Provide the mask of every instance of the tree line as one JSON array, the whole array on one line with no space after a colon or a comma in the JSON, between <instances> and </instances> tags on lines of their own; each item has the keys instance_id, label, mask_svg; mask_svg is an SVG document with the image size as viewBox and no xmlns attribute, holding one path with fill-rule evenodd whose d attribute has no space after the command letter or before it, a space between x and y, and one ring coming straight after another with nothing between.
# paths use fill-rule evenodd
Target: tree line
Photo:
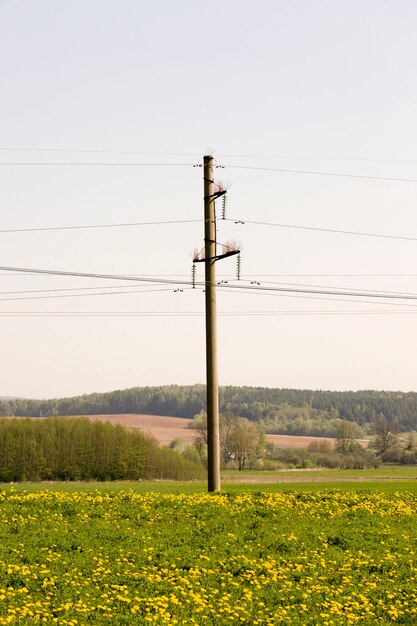
<instances>
[{"instance_id":1,"label":"tree line","mask_svg":"<svg viewBox=\"0 0 417 626\"><path fill-rule=\"evenodd\" d=\"M205 477L203 465L195 458L188 457L169 448L161 448L153 438L142 431L130 429L107 422L93 422L85 418L60 418L32 419L1 418L0 423L0 482L36 481L41 480L95 480L99 481L116 480L144 480L161 479L186 480Z\"/></svg>"},{"instance_id":2,"label":"tree line","mask_svg":"<svg viewBox=\"0 0 417 626\"><path fill-rule=\"evenodd\" d=\"M199 436L192 446L182 439L173 440L168 448L161 448L153 437L141 431L101 421L92 422L86 418L0 418L0 482L52 480L137 480L170 479L175 480L204 479L207 462L207 415L201 411L189 425L198 431ZM266 440L263 429L256 423L230 413L220 414L220 438L221 464L224 469L240 469L276 470L288 467L307 468L311 467L352 468L376 467L380 462L417 463L417 441L412 433L407 438L399 437L386 418L379 417L373 422L371 432L373 436L367 450L356 442L361 430L356 423L340 419L334 442L318 439L306 449L280 449Z\"/></svg>"},{"instance_id":3,"label":"tree line","mask_svg":"<svg viewBox=\"0 0 417 626\"><path fill-rule=\"evenodd\" d=\"M318 439L305 448L281 448L266 440L264 432L260 426L244 418L229 413L219 414L219 438L222 469L251 469L272 471L288 468L297 468L301 469L323 467L335 469L353 469L376 468L382 461L382 453L380 433L384 432L388 436L384 438L387 445L383 450L391 450L392 442L399 443L390 436L388 423L376 423L374 434L378 434L371 442L369 450L356 441L362 432L356 423L343 420L339 421L334 441ZM205 458L200 447L207 445L207 416L205 412L201 412L190 422L189 427L198 431L199 437L192 446L199 451L200 459L204 462ZM179 442L174 440L173 447L177 447Z\"/></svg>"},{"instance_id":4,"label":"tree line","mask_svg":"<svg viewBox=\"0 0 417 626\"><path fill-rule=\"evenodd\" d=\"M220 411L241 416L262 425L265 431L283 434L325 436L334 436L339 420L352 421L364 427L382 416L398 429L406 431L417 429L417 393L411 392L373 391L342 392L251 387L222 386L219 390ZM100 414L143 413L191 418L206 408L205 385L180 386L168 385L155 387L138 387L106 393L95 393L76 397L46 400L33 400L21 399L0 401L0 416L70 416Z\"/></svg>"}]
</instances>

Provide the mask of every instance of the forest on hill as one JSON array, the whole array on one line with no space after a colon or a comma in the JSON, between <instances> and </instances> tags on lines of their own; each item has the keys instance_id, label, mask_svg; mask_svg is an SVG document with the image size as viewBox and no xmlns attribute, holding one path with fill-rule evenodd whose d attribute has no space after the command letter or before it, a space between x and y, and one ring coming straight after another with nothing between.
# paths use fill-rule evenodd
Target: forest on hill
<instances>
[{"instance_id":1,"label":"forest on hill","mask_svg":"<svg viewBox=\"0 0 417 626\"><path fill-rule=\"evenodd\" d=\"M266 432L295 435L334 436L341 419L354 422L366 433L377 417L383 416L397 430L408 431L417 430L417 393L411 392L374 391L352 391L342 392L251 387L224 386L219 388L220 411L244 417L259 424ZM154 387L138 387L105 393L96 393L69 398L42 400L17 399L0 401L0 416L30 416L35 417L104 414L143 413L191 418L205 409L205 385L178 386L170 385Z\"/></svg>"}]
</instances>

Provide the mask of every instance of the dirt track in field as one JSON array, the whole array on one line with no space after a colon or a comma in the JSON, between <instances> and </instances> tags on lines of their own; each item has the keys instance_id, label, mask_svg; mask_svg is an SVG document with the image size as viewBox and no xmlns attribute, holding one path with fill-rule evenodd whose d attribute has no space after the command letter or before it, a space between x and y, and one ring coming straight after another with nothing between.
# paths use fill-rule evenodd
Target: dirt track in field
<instances>
[{"instance_id":1,"label":"dirt track in field","mask_svg":"<svg viewBox=\"0 0 417 626\"><path fill-rule=\"evenodd\" d=\"M322 467L317 469L301 470L290 470L286 469L282 470L278 470L274 473L269 474L266 472L262 473L255 473L251 475L247 473L242 474L222 472L222 480L226 483L259 484L292 483L348 483L383 482L398 481L394 474L392 477L382 476L374 476L370 473L361 474L362 470L358 470L356 477L352 475L348 476L330 474L331 469L327 475ZM406 477L400 479L403 481L415 481L416 477Z\"/></svg>"},{"instance_id":2,"label":"dirt track in field","mask_svg":"<svg viewBox=\"0 0 417 626\"><path fill-rule=\"evenodd\" d=\"M166 446L172 441L177 438L181 438L191 444L199 435L197 431L187 428L191 419L166 416L160 416L145 414L131 414L111 415L105 414L103 415L94 415L86 416L93 421L108 421L114 424L120 424L126 427L140 429L150 433L157 439L160 444ZM327 440L333 445L334 439L319 438L303 436L298 436L276 435L267 434L266 439L281 448L307 448L311 442L321 440Z\"/></svg>"}]
</instances>

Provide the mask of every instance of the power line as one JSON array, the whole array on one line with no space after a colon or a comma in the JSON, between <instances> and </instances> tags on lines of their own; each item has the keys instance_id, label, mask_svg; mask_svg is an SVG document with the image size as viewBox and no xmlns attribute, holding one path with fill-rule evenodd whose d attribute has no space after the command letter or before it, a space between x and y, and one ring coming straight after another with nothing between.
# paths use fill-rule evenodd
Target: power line
<instances>
[{"instance_id":1,"label":"power line","mask_svg":"<svg viewBox=\"0 0 417 626\"><path fill-rule=\"evenodd\" d=\"M226 293L239 293L243 295L252 295L265 297L302 299L303 300L313 300L333 302L345 302L359 304L358 300L354 300L355 294L350 294L353 298L341 297L337 293L337 300L333 297L329 297L317 295L317 296L303 294L299 295L291 293L272 293L268 291L264 292L255 292L244 287L231 290L228 292L227 285L225 285L221 292ZM360 304L369 304L375 306L386 306L388 303L378 300L372 301L360 299ZM400 302L396 302L396 306L403 307L412 308L414 309L417 305Z\"/></svg>"},{"instance_id":2,"label":"power line","mask_svg":"<svg viewBox=\"0 0 417 626\"><path fill-rule=\"evenodd\" d=\"M51 148L41 147L7 147L1 146L0 150L4 151L39 152L76 153L100 154L141 155L170 156L194 156L199 157L201 153L195 152L164 152L148 151L126 150L98 149ZM393 159L358 157L320 156L292 155L270 155L248 154L234 154L220 153L216 156L230 158L247 158L262 159L285 160L303 160L334 161L392 163L416 163L417 159Z\"/></svg>"},{"instance_id":3,"label":"power line","mask_svg":"<svg viewBox=\"0 0 417 626\"><path fill-rule=\"evenodd\" d=\"M150 166L169 167L174 166L191 167L196 164L190 163L149 163L127 162L28 162L2 161L0 166L23 166L27 167L32 166L39 167L43 166L60 167L79 167L83 166L106 167L137 167L142 166L146 167ZM388 181L403 182L417 182L417 179L411 178L404 178L350 174L317 171L305 170L299 170L240 165L227 164L220 167L224 168L229 167L229 168L242 169L256 171L267 171L271 172L301 174L349 178Z\"/></svg>"},{"instance_id":4,"label":"power line","mask_svg":"<svg viewBox=\"0 0 417 626\"><path fill-rule=\"evenodd\" d=\"M259 171L265 171L283 173L304 174L313 175L328 176L350 178L363 179L387 181L404 182L417 182L417 179L411 178L401 178L391 177L375 176L339 173L304 170L299 170L276 168L263 167L227 164L223 166L229 168L250 170Z\"/></svg>"},{"instance_id":5,"label":"power line","mask_svg":"<svg viewBox=\"0 0 417 626\"><path fill-rule=\"evenodd\" d=\"M126 274L122 276L125 278L130 278L134 279L135 278L139 280L143 277L144 278L150 278L155 277L153 278L166 277L177 277L182 278L186 276L188 277L190 273L184 274L157 274L151 273L153 274ZM13 272L7 272L1 273L2 271L0 268L0 277L14 277L19 276L23 277L28 276L37 276L41 277L43 274L35 275L30 272L29 271L26 275L24 271L15 273Z\"/></svg>"},{"instance_id":6,"label":"power line","mask_svg":"<svg viewBox=\"0 0 417 626\"><path fill-rule=\"evenodd\" d=\"M382 273L378 274L374 273L329 273L316 274L308 273L299 273L277 274L270 273L266 274L262 273L250 274L246 273L242 276L241 281L252 278L275 277L306 277L324 277L328 278L343 277L352 278L375 277L389 277L393 278L398 277L416 277L417 273ZM189 275L189 273L185 274L140 274L144 277L174 277L182 278ZM0 277L8 277L25 276L24 272L15 273L11 272L0 273ZM236 274L218 274L219 278L235 278ZM127 274L124 276L135 277L139 277L139 274Z\"/></svg>"},{"instance_id":7,"label":"power line","mask_svg":"<svg viewBox=\"0 0 417 626\"><path fill-rule=\"evenodd\" d=\"M26 268L4 266L0 266L0 271L7 271L28 274L50 275L61 276L91 278L114 280L122 280L136 282L140 282L168 284L178 285L179 284L190 285L191 281L181 281L153 278L149 278L142 276L123 275L103 274L96 273L76 272L57 270L44 269Z\"/></svg>"},{"instance_id":8,"label":"power line","mask_svg":"<svg viewBox=\"0 0 417 626\"><path fill-rule=\"evenodd\" d=\"M123 223L103 224L76 225L70 226L59 226L37 227L26 228L6 229L0 230L0 233L10 233L29 232L48 231L71 230L94 229L129 227L151 226L160 225L167 225L191 223L200 223L204 220L195 219L190 220L168 220L162 221L140 222Z\"/></svg>"},{"instance_id":9,"label":"power line","mask_svg":"<svg viewBox=\"0 0 417 626\"><path fill-rule=\"evenodd\" d=\"M246 286L244 290L249 290L255 292L261 292L265 291L283 293L294 293L357 297L381 298L390 299L402 299L413 300L417 299L417 294L403 293L359 291L346 290L336 290L335 288L315 289L288 287L266 287L255 285ZM183 285L193 287L193 282L183 280L153 279L142 277L138 277L134 278L126 275L117 275L62 271L58 270L23 268L4 266L0 266L0 270L39 274L64 276L122 280L160 284ZM225 285L218 284L218 288L237 289L242 289L241 285L234 285L229 283ZM205 287L205 282L199 282L195 285Z\"/></svg>"},{"instance_id":10,"label":"power line","mask_svg":"<svg viewBox=\"0 0 417 626\"><path fill-rule=\"evenodd\" d=\"M378 274L354 273L350 274L346 273L338 274L309 274L293 273L291 274L245 274L244 277L265 277L263 276L272 277L416 277L417 273L398 273Z\"/></svg>"},{"instance_id":11,"label":"power line","mask_svg":"<svg viewBox=\"0 0 417 626\"><path fill-rule=\"evenodd\" d=\"M344 157L305 156L295 155L248 155L226 154L221 153L217 156L228 158L249 158L260 159L283 160L302 160L325 161L359 162L378 163L416 163L417 159L386 159L378 158Z\"/></svg>"},{"instance_id":12,"label":"power line","mask_svg":"<svg viewBox=\"0 0 417 626\"><path fill-rule=\"evenodd\" d=\"M266 284L290 286L295 287L312 287L318 289L329 289L329 287L325 285L306 284L294 283L283 283L275 281L264 281ZM389 294L402 295L415 295L417 294L406 292L394 292L390 291ZM372 293L377 293L379 294L384 293L388 293L381 290L367 289L367 293L371 294ZM355 288L343 287L344 291L354 292L358 290Z\"/></svg>"},{"instance_id":13,"label":"power line","mask_svg":"<svg viewBox=\"0 0 417 626\"><path fill-rule=\"evenodd\" d=\"M143 222L114 223L108 224L95 224L64 226L54 226L4 229L0 230L2 234L9 233L32 232L69 230L98 229L151 226L181 224L192 223L200 223L204 221L200 219L189 219L187 220L167 220ZM279 223L255 221L253 220L227 218L223 221L233 222L237 224L247 224L272 227L322 232L379 238L384 238L402 240L417 241L417 237L364 232L308 226Z\"/></svg>"},{"instance_id":14,"label":"power line","mask_svg":"<svg viewBox=\"0 0 417 626\"><path fill-rule=\"evenodd\" d=\"M175 289L170 288L164 289L134 289L133 287L126 291L127 287L120 291L88 293L78 294L80 293L74 293L62 295L34 296L6 298L0 298L0 302L24 301L63 298L100 296L107 295L125 295L135 293L145 294L150 293L171 293L195 290L192 286ZM302 294L303 295L295 295L292 293L281 293L279 289L277 293L264 292L260 291L255 292L249 287L234 285L224 285L222 288L223 292L237 294L263 296L265 297L296 298L335 302L335 297L331 298L318 295L314 296ZM336 302L346 302L358 304L357 300L339 297L339 293L336 293L337 298ZM386 306L387 302L378 301L362 301L363 304L379 305ZM415 308L415 305L400 302L395 305L400 307ZM351 296L356 297L356 293L352 293ZM198 286L204 287L203 282ZM231 287L236 287L236 289L231 289ZM373 297L370 293L368 297ZM319 294L320 292L312 292Z\"/></svg>"},{"instance_id":15,"label":"power line","mask_svg":"<svg viewBox=\"0 0 417 626\"><path fill-rule=\"evenodd\" d=\"M383 238L401 240L417 241L417 237L413 237L396 235L392 235L376 233L372 233L359 231L352 231L337 229L331 229L327 228L296 225L279 223L265 222L241 219L235 219L227 218L227 221L232 221L236 224L248 224L282 228L302 230L351 235L360 236L379 238Z\"/></svg>"},{"instance_id":16,"label":"power line","mask_svg":"<svg viewBox=\"0 0 417 626\"><path fill-rule=\"evenodd\" d=\"M0 302L17 301L23 301L32 300L64 298L87 297L100 296L123 295L138 293L145 294L150 293L171 292L176 291L171 288L163 289L141 289L137 290L132 288L128 291L125 290L105 292L87 293L56 294L52 295L15 297L9 298L0 298ZM187 289L192 289L192 287L188 287Z\"/></svg>"},{"instance_id":17,"label":"power line","mask_svg":"<svg viewBox=\"0 0 417 626\"><path fill-rule=\"evenodd\" d=\"M307 273L290 273L286 274L282 273L278 274L272 273L266 273L268 274L260 273L250 274L246 273L241 277L241 281L257 278L263 282L269 282L263 280L264 277L299 278L366 278L377 278L386 277L390 278L403 277L417 277L417 272L413 273L338 273L323 273L319 274ZM219 277L226 278L231 277L235 278L236 274L219 274ZM180 276L185 276L185 274Z\"/></svg>"},{"instance_id":18,"label":"power line","mask_svg":"<svg viewBox=\"0 0 417 626\"><path fill-rule=\"evenodd\" d=\"M325 285L290 283L286 283L275 281L263 281L262 283L256 282L257 287L262 286L266 289L270 289L264 285L276 285L288 287L305 287L317 289L343 289L347 292L351 293L347 295L356 295L359 289L346 287L342 288L333 288ZM416 296L417 294L406 292L400 292L392 291L388 292L381 290L367 289L366 291L371 298L373 293L381 297L385 294L389 294L395 296ZM228 285L232 288L246 289L247 288L251 289L255 281L251 281L250 285L242 285L242 280L241 278L239 286L235 280L235 284L226 282L222 284L219 282L218 287Z\"/></svg>"},{"instance_id":19,"label":"power line","mask_svg":"<svg viewBox=\"0 0 417 626\"><path fill-rule=\"evenodd\" d=\"M66 297L75 297L89 295L114 295L136 293L175 292L172 288L162 289L150 289L148 288L136 289L136 285L131 286L114 286L59 288L29 290L9 291L0 292L0 295L14 295L51 293L55 294L58 292L94 291L103 289L110 290L120 287L122 291L99 293L83 294L71 293ZM300 297L304 299L327 300L334 302L334 298L316 297L289 295L263 293L258 295L281 297ZM51 295L43 298L39 297L9 298L0 298L0 301L43 299L49 299L62 296L58 295ZM233 293L246 294L254 294L244 285L236 285L232 285L239 288L234 290ZM357 303L357 301L349 299L340 298L336 301L351 302ZM367 302L367 304L371 304L386 305L383 302ZM396 306L411 307L414 305L401 303ZM225 283L223 291L227 291L227 286ZM185 290L190 290L192 287L185 287ZM199 286L203 287L205 283L200 283ZM270 282L270 284L282 284L280 283ZM183 291L183 288L177 291Z\"/></svg>"},{"instance_id":20,"label":"power line","mask_svg":"<svg viewBox=\"0 0 417 626\"><path fill-rule=\"evenodd\" d=\"M129 154L134 155L144 155L167 156L201 156L201 153L171 152L140 151L118 150L100 149L102 150L89 149L54 148L46 148L42 147L38 148L32 147L0 147L0 150L7 151L46 152L69 153L108 154L116 154L125 155Z\"/></svg>"},{"instance_id":21,"label":"power line","mask_svg":"<svg viewBox=\"0 0 417 626\"><path fill-rule=\"evenodd\" d=\"M4 295L33 294L58 292L79 291L90 291L104 289L115 289L119 287L125 290L131 290L135 289L136 285L129 286L123 285L118 286L114 285L112 286L83 287L63 288L57 288L41 289L29 290L7 291L0 291L0 295ZM129 291L125 292L129 294ZM171 291L171 289L168 290Z\"/></svg>"},{"instance_id":22,"label":"power line","mask_svg":"<svg viewBox=\"0 0 417 626\"><path fill-rule=\"evenodd\" d=\"M0 317L59 317L63 318L70 317L175 317L204 317L204 312L190 311L152 311L108 312L23 312L10 311L12 312L0 312ZM222 317L264 317L287 316L302 316L363 315L378 315L401 314L417 314L417 309L412 311L396 310L373 311L367 310L335 310L331 311L319 310L295 311L221 311L217 314Z\"/></svg>"},{"instance_id":23,"label":"power line","mask_svg":"<svg viewBox=\"0 0 417 626\"><path fill-rule=\"evenodd\" d=\"M4 161L0 162L0 166L63 166L67 167L74 166L118 166L123 167L136 166L143 166L147 167L151 166L166 167L177 166L188 167L192 167L193 163L154 163L122 162L26 162Z\"/></svg>"},{"instance_id":24,"label":"power line","mask_svg":"<svg viewBox=\"0 0 417 626\"><path fill-rule=\"evenodd\" d=\"M311 294L326 295L341 296L377 298L396 299L417 300L417 294L406 294L400 295L396 293L382 292L371 292L338 290L329 288L327 289L300 289L296 288L274 287L251 286L243 287L242 286L229 284L225 285L217 284L218 288L232 290L236 289L240 290L244 289L249 292L260 293L264 292L289 293Z\"/></svg>"}]
</instances>

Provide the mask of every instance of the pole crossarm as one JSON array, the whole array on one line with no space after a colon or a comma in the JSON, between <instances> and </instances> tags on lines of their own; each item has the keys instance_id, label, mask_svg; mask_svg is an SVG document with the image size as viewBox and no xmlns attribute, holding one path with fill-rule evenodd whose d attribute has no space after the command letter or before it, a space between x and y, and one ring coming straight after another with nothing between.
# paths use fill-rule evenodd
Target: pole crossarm
<instances>
[{"instance_id":1,"label":"pole crossarm","mask_svg":"<svg viewBox=\"0 0 417 626\"><path fill-rule=\"evenodd\" d=\"M225 195L227 192L227 190L220 190L216 192L213 193L213 194L204 197L204 200L208 199L213 198L215 199ZM211 182L215 182L213 181L208 181Z\"/></svg>"},{"instance_id":2,"label":"pole crossarm","mask_svg":"<svg viewBox=\"0 0 417 626\"><path fill-rule=\"evenodd\" d=\"M218 255L216 255L212 257L201 259L193 259L193 263L206 263L210 261L217 261L240 253L240 250L235 250L233 251L228 252Z\"/></svg>"}]
</instances>

